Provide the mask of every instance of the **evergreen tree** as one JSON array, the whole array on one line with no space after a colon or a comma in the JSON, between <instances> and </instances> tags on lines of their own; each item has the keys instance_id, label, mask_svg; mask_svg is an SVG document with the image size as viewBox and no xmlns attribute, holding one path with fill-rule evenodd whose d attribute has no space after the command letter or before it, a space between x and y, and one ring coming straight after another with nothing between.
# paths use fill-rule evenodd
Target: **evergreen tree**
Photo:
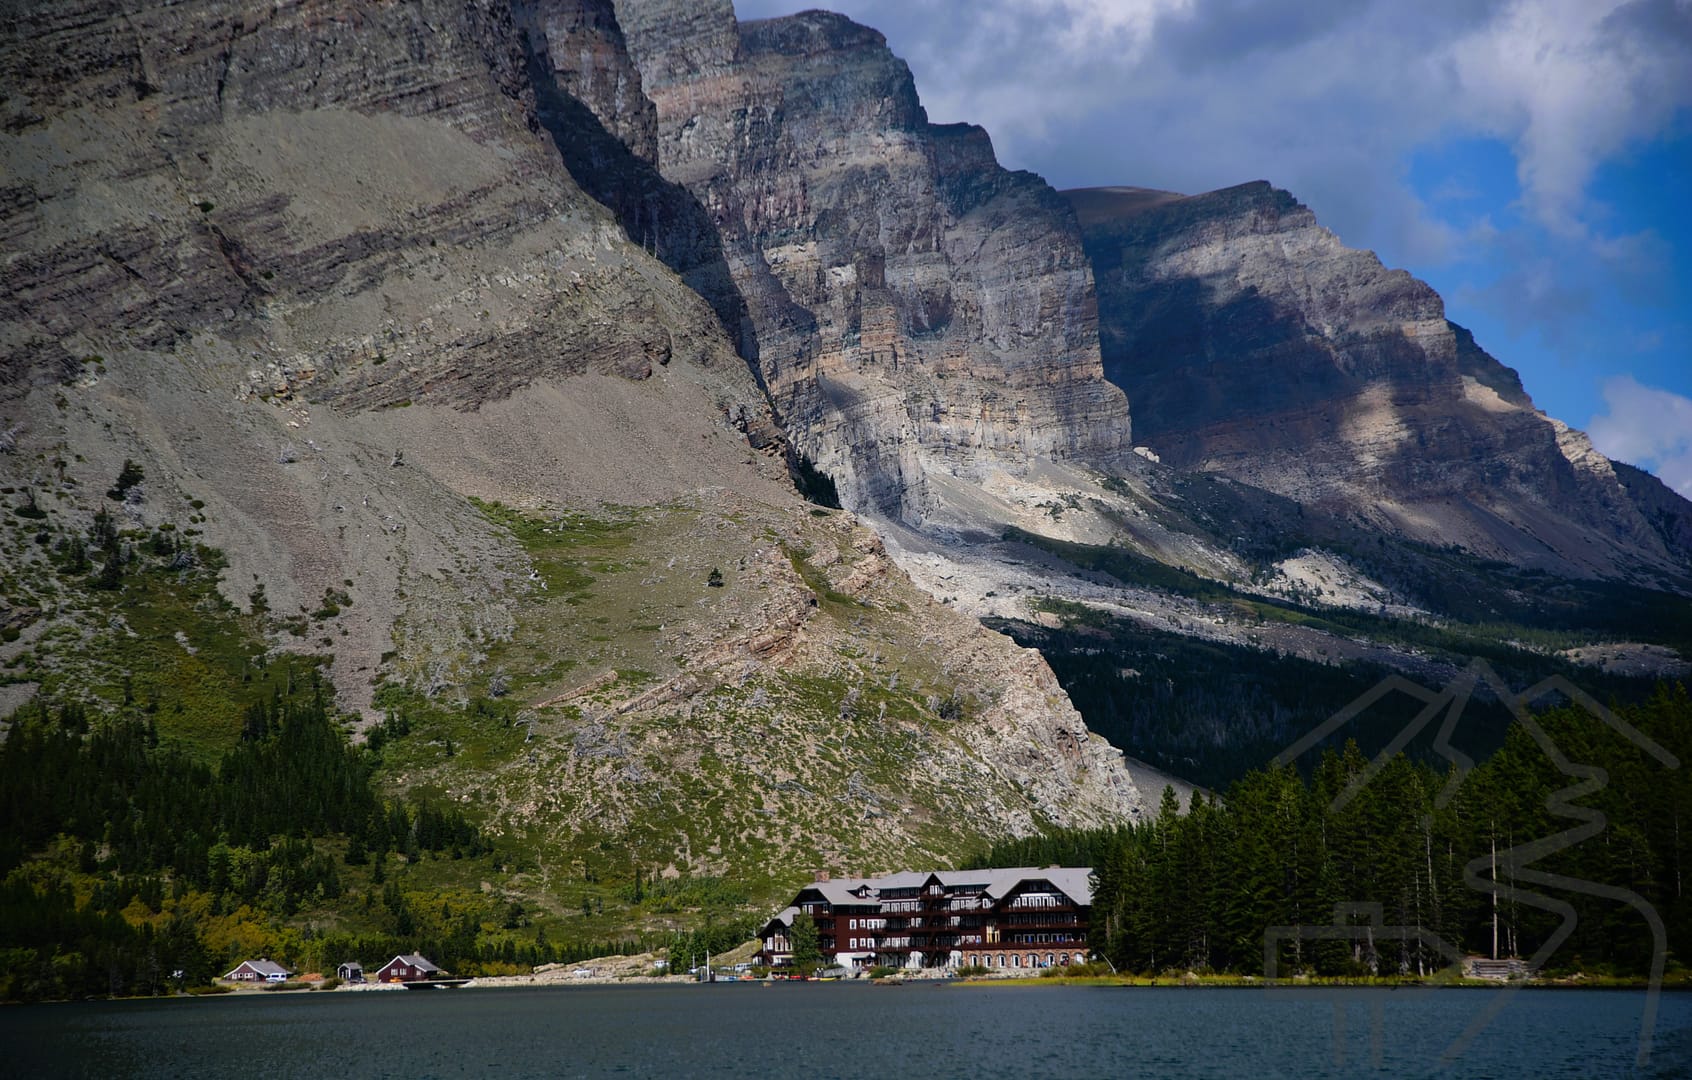
<instances>
[{"instance_id":1,"label":"evergreen tree","mask_svg":"<svg viewBox=\"0 0 1692 1080\"><path fill-rule=\"evenodd\" d=\"M794 970L801 975L813 974L821 965L823 957L820 949L818 931L814 920L808 912L801 911L794 915L790 934Z\"/></svg>"}]
</instances>

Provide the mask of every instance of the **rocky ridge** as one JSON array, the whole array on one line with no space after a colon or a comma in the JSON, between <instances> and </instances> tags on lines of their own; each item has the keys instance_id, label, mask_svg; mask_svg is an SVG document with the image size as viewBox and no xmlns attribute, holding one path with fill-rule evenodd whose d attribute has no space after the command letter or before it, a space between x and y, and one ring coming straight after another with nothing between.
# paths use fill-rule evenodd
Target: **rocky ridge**
<instances>
[{"instance_id":1,"label":"rocky ridge","mask_svg":"<svg viewBox=\"0 0 1692 1080\"><path fill-rule=\"evenodd\" d=\"M998 166L986 133L975 126L929 124L908 70L877 32L823 11L738 25L728 1L621 0L615 10L658 116L658 162L665 176L690 190L715 223L752 324L745 343L794 447L834 479L848 505L914 523L946 517L946 477L977 482L996 471L1022 476L1034 462L1056 460L1110 467L1127 450L1127 403L1101 376L1091 275L1068 209L1043 180Z\"/></svg>"},{"instance_id":2,"label":"rocky ridge","mask_svg":"<svg viewBox=\"0 0 1692 1080\"><path fill-rule=\"evenodd\" d=\"M658 169L656 110L643 91L640 74L629 55L610 0L516 0L511 9L535 103L534 120L549 137L566 167L583 190L612 211L629 239L676 272L696 292L710 303L728 335L740 346L748 332L746 306L731 278L716 228L689 191L665 178Z\"/></svg>"},{"instance_id":3,"label":"rocky ridge","mask_svg":"<svg viewBox=\"0 0 1692 1080\"><path fill-rule=\"evenodd\" d=\"M1218 471L1382 532L1436 545L1457 544L1476 555L1575 576L1684 575L1692 558L1686 539L1692 506L1631 488L1584 435L1538 413L1514 372L1480 349L1466 330L1447 321L1439 294L1404 271L1384 268L1372 253L1347 248L1290 194L1258 182L1193 197L1123 187L1070 192L1097 278L1105 370L1133 401L1137 438L1176 468Z\"/></svg>"}]
</instances>

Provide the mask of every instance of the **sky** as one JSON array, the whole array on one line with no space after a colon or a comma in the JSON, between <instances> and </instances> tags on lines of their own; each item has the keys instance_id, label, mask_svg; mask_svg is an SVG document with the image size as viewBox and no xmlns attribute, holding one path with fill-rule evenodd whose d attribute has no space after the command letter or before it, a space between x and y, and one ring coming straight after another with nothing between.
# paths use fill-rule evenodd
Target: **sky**
<instances>
[{"instance_id":1,"label":"sky","mask_svg":"<svg viewBox=\"0 0 1692 1080\"><path fill-rule=\"evenodd\" d=\"M990 132L1001 163L1037 172L1058 188L1123 184L1195 193L1262 178L1292 192L1348 245L1366 248L1432 284L1446 300L1448 318L1473 330L1480 345L1519 373L1540 409L1590 434L1603 453L1643 467L1692 498L1692 0L984 0L831 0L823 5L880 30L911 69L932 121L980 123ZM735 0L742 20L818 6L785 0Z\"/></svg>"}]
</instances>

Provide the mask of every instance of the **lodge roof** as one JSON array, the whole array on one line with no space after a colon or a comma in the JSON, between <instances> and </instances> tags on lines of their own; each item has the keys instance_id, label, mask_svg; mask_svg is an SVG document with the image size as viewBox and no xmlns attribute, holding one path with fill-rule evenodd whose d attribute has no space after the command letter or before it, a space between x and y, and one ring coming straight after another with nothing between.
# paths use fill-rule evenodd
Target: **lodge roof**
<instances>
[{"instance_id":1,"label":"lodge roof","mask_svg":"<svg viewBox=\"0 0 1692 1080\"><path fill-rule=\"evenodd\" d=\"M938 876L934 871L906 871L871 879L875 888L880 889L896 889L917 888L924 884L932 877Z\"/></svg>"},{"instance_id":2,"label":"lodge roof","mask_svg":"<svg viewBox=\"0 0 1692 1080\"><path fill-rule=\"evenodd\" d=\"M426 972L439 972L441 969L427 959L417 954L399 954L382 966L384 970L398 963L403 963L407 966Z\"/></svg>"},{"instance_id":3,"label":"lodge roof","mask_svg":"<svg viewBox=\"0 0 1692 1080\"><path fill-rule=\"evenodd\" d=\"M1016 868L989 868L960 871L908 871L871 878L846 878L811 882L801 888L799 896L813 891L834 906L880 903L882 891L918 888L933 879L947 887L980 886L985 896L1000 901L1025 883L1045 881L1063 893L1079 906L1091 906L1091 867L1021 867ZM865 885L869 893L861 897L855 894Z\"/></svg>"},{"instance_id":4,"label":"lodge roof","mask_svg":"<svg viewBox=\"0 0 1692 1080\"><path fill-rule=\"evenodd\" d=\"M267 976L275 974L286 975L292 973L283 966L267 959L246 960L239 964L223 977L227 979L243 968L248 968L258 974Z\"/></svg>"},{"instance_id":5,"label":"lodge roof","mask_svg":"<svg viewBox=\"0 0 1692 1080\"><path fill-rule=\"evenodd\" d=\"M861 904L876 903L874 889L878 888L877 879L852 878L812 882L803 887L801 892L810 891L819 892L831 905ZM873 891L863 898L855 895L856 890L864 885L870 885Z\"/></svg>"},{"instance_id":6,"label":"lodge roof","mask_svg":"<svg viewBox=\"0 0 1692 1080\"><path fill-rule=\"evenodd\" d=\"M778 923L788 927L792 926L794 917L798 914L799 910L796 906L788 906L774 916L765 926L766 931L771 927Z\"/></svg>"},{"instance_id":7,"label":"lodge roof","mask_svg":"<svg viewBox=\"0 0 1692 1080\"><path fill-rule=\"evenodd\" d=\"M1034 881L1046 881L1069 897L1078 905L1091 906L1091 867L1038 867L993 869L974 871L942 872L939 876L944 884L954 887L969 884L982 884L987 895L995 899L1002 899L1022 884Z\"/></svg>"}]
</instances>

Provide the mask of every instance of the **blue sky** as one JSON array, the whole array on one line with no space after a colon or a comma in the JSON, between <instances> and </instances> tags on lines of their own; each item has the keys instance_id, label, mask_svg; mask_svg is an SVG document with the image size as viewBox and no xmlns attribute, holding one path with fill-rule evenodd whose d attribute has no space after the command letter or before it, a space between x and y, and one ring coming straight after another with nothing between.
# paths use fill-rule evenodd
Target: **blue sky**
<instances>
[{"instance_id":1,"label":"blue sky","mask_svg":"<svg viewBox=\"0 0 1692 1080\"><path fill-rule=\"evenodd\" d=\"M1517 371L1542 410L1592 434L1601 451L1646 467L1692 498L1692 0L1155 0L837 0L826 5L885 32L892 49L910 64L932 119L985 125L1005 165L1037 171L1058 187L1128 184L1194 193L1258 178L1288 189L1344 240L1428 281L1445 297L1449 318L1472 329L1481 345ZM741 19L788 13L809 6L790 0L736 0Z\"/></svg>"}]
</instances>

